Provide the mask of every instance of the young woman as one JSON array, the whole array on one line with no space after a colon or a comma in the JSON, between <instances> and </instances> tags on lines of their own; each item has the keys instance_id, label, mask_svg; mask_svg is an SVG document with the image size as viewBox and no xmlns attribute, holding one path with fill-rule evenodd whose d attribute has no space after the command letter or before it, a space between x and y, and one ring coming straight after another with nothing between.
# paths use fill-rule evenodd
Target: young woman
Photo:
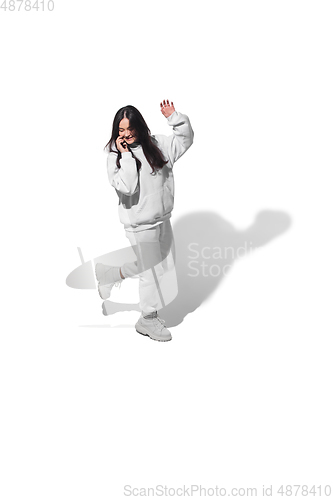
<instances>
[{"instance_id":1,"label":"young woman","mask_svg":"<svg viewBox=\"0 0 333 500\"><path fill-rule=\"evenodd\" d=\"M137 260L118 267L112 267L97 263L95 269L99 294L105 301L110 295L111 289L114 285L119 286L123 279L139 275L139 288L141 316L135 326L137 332L159 341L171 340L171 332L164 326L164 322L156 313L164 306L160 288L164 273L174 266L173 256L174 250L173 234L170 219L174 204L174 188L173 165L188 149L192 144L194 134L188 117L175 110L173 103L165 100L160 103L161 112L167 119L169 124L173 129L173 134L169 136L161 135L152 135L141 113L133 106L128 105L118 110L114 118L111 137L105 148L108 153L107 164L108 179L119 196L118 212L126 234L135 252Z\"/></svg>"}]
</instances>

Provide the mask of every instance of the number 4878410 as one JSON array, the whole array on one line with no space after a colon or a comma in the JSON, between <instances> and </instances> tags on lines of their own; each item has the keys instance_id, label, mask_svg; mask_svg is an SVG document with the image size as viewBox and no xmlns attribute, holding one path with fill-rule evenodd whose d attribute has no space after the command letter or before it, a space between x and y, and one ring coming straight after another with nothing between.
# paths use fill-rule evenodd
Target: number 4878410
<instances>
[{"instance_id":1,"label":"number 4878410","mask_svg":"<svg viewBox=\"0 0 333 500\"><path fill-rule=\"evenodd\" d=\"M35 10L36 11L54 11L54 1L50 0L46 1L42 0L30 1L32 0L5 0L1 3L0 8L6 11L21 11L19 10L31 11Z\"/></svg>"}]
</instances>

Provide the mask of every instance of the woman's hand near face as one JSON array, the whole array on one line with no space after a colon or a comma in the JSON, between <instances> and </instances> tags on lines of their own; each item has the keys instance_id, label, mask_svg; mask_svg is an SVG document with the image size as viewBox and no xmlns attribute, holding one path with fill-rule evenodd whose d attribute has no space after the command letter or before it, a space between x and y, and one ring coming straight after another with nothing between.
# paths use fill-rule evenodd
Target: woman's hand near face
<instances>
[{"instance_id":1,"label":"woman's hand near face","mask_svg":"<svg viewBox=\"0 0 333 500\"><path fill-rule=\"evenodd\" d=\"M164 101L160 103L161 109L162 114L166 117L169 117L175 110L173 103L174 102L169 103L169 100L162 100Z\"/></svg>"},{"instance_id":2,"label":"woman's hand near face","mask_svg":"<svg viewBox=\"0 0 333 500\"><path fill-rule=\"evenodd\" d=\"M127 144L124 137L118 136L118 138L116 140L116 145L117 149L122 153L130 151L129 150L127 146ZM125 145L125 147L121 144L124 143Z\"/></svg>"}]
</instances>

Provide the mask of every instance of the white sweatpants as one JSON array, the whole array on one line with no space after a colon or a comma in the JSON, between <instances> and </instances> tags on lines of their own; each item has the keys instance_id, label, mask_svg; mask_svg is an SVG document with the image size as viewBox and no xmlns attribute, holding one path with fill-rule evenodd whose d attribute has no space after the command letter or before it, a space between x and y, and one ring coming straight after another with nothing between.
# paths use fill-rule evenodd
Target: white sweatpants
<instances>
[{"instance_id":1,"label":"white sweatpants","mask_svg":"<svg viewBox=\"0 0 333 500\"><path fill-rule=\"evenodd\" d=\"M147 314L156 311L165 307L165 301L163 297L163 292L161 287L164 275L169 271L174 270L173 281L176 280L175 269L175 248L172 227L169 219L150 229L137 232L125 231L126 236L130 241L137 258L135 262L124 263L121 267L121 272L125 278L139 275L139 287L140 307L143 314ZM174 290L178 291L177 282L171 285Z\"/></svg>"}]
</instances>

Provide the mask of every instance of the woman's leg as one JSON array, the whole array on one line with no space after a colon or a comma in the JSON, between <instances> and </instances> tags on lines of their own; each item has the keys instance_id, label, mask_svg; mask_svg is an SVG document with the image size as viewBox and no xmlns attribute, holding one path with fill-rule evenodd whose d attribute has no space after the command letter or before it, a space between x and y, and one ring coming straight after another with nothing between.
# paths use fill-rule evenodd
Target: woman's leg
<instances>
[{"instance_id":1,"label":"woman's leg","mask_svg":"<svg viewBox=\"0 0 333 500\"><path fill-rule=\"evenodd\" d=\"M161 293L164 301L164 307L174 301L178 294L178 283L175 263L176 259L176 254L174 238L170 218L161 225L160 236L160 246L162 258L163 275L159 281Z\"/></svg>"},{"instance_id":2,"label":"woman's leg","mask_svg":"<svg viewBox=\"0 0 333 500\"><path fill-rule=\"evenodd\" d=\"M169 218L161 224L160 239L160 246L162 258L162 262L163 268L165 272L170 271L175 267L176 254L175 249L175 245L173 233L171 223Z\"/></svg>"},{"instance_id":3,"label":"woman's leg","mask_svg":"<svg viewBox=\"0 0 333 500\"><path fill-rule=\"evenodd\" d=\"M139 278L140 307L143 313L148 314L164 307L164 303L160 288L160 284L164 271L162 264L162 258L160 246L160 224L150 229L137 232L132 232L126 231L126 236L130 241L137 256L137 261L134 263L127 263L121 266L122 274L126 277L130 277L138 274Z\"/></svg>"},{"instance_id":4,"label":"woman's leg","mask_svg":"<svg viewBox=\"0 0 333 500\"><path fill-rule=\"evenodd\" d=\"M169 219L158 226L160 228L159 237L161 260L162 266L166 272L174 267L176 258L175 246L172 227ZM122 264L120 270L122 279L135 276L139 274L138 261ZM127 237L130 241L135 251L135 246L140 239L140 235L141 231L136 233L135 232L125 231ZM156 228L152 228L150 231Z\"/></svg>"},{"instance_id":5,"label":"woman's leg","mask_svg":"<svg viewBox=\"0 0 333 500\"><path fill-rule=\"evenodd\" d=\"M138 275L139 272L138 269L137 261L133 262L129 262L124 264L120 267L120 272L122 276L122 278L127 278L132 277ZM131 242L133 246L134 245L136 244Z\"/></svg>"}]
</instances>

